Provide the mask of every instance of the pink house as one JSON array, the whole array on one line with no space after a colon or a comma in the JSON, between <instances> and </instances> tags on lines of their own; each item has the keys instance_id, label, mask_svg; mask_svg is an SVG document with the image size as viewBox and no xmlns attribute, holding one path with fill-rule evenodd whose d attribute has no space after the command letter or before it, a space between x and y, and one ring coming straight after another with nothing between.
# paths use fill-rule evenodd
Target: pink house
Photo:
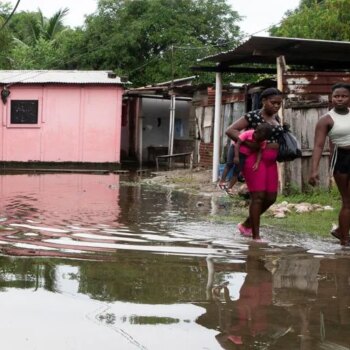
<instances>
[{"instance_id":1,"label":"pink house","mask_svg":"<svg viewBox=\"0 0 350 350\"><path fill-rule=\"evenodd\" d=\"M0 162L51 162L58 163L62 162L85 163L120 163L121 118L123 85L119 77L112 73L105 71L72 71L33 70L29 71L0 71L1 108L0 113L1 118L0 139Z\"/></svg>"}]
</instances>

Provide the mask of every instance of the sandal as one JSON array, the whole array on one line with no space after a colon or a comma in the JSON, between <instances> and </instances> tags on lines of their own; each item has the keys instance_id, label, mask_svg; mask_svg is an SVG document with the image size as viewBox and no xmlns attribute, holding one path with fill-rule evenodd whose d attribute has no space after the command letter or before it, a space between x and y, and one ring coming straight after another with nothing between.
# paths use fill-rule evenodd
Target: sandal
<instances>
[{"instance_id":1,"label":"sandal","mask_svg":"<svg viewBox=\"0 0 350 350\"><path fill-rule=\"evenodd\" d=\"M218 187L222 190L227 191L227 185L225 184L220 184L219 182Z\"/></svg>"},{"instance_id":2,"label":"sandal","mask_svg":"<svg viewBox=\"0 0 350 350\"><path fill-rule=\"evenodd\" d=\"M237 226L237 227L241 234L242 235L246 237L251 237L252 235L252 229L245 226L241 223L240 222Z\"/></svg>"}]
</instances>

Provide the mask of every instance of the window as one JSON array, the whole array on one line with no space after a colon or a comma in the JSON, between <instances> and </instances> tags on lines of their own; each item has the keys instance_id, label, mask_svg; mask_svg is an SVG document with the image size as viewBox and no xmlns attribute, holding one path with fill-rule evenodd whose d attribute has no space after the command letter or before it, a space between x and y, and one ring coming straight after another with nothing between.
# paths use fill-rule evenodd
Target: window
<instances>
[{"instance_id":1,"label":"window","mask_svg":"<svg viewBox=\"0 0 350 350\"><path fill-rule=\"evenodd\" d=\"M38 100L11 100L11 107L10 124L38 124Z\"/></svg>"}]
</instances>

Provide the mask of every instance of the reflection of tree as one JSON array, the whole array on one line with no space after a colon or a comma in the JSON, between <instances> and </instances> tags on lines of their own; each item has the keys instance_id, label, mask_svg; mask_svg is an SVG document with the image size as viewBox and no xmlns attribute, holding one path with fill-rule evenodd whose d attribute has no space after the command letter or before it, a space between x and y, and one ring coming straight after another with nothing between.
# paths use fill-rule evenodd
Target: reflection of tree
<instances>
[{"instance_id":1,"label":"reflection of tree","mask_svg":"<svg viewBox=\"0 0 350 350\"><path fill-rule=\"evenodd\" d=\"M55 271L55 264L48 260L22 259L4 257L0 257L0 289L3 290L6 288L24 288L22 289L30 288L37 289L42 287L50 291L55 291L56 279L54 271Z\"/></svg>"},{"instance_id":2,"label":"reflection of tree","mask_svg":"<svg viewBox=\"0 0 350 350\"><path fill-rule=\"evenodd\" d=\"M205 283L207 276L206 267L200 265L197 259L187 259L182 262L176 257L137 253L129 253L125 254L119 251L118 256L114 262L104 262L94 263L86 261L80 262L79 292L90 295L93 298L109 301L119 300L124 301L136 301L142 303L168 303L192 300L203 300L204 293L201 287Z\"/></svg>"}]
</instances>

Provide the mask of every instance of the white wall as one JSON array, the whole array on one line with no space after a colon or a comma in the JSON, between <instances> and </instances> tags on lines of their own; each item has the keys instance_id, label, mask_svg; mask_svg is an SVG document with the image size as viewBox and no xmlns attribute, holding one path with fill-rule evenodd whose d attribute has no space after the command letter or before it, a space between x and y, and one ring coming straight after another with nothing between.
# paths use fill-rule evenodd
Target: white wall
<instances>
[{"instance_id":1,"label":"white wall","mask_svg":"<svg viewBox=\"0 0 350 350\"><path fill-rule=\"evenodd\" d=\"M161 147L168 147L169 129L170 105L170 100L163 99L143 98L142 103L142 109L140 115L143 119L143 137L142 135L143 143L143 160L147 160L148 153L147 148L148 146ZM175 111L175 139L189 139L189 124L188 124L190 113L191 101L180 101L176 100ZM181 129L176 127L176 126L182 125ZM183 131L180 134L179 131Z\"/></svg>"}]
</instances>

